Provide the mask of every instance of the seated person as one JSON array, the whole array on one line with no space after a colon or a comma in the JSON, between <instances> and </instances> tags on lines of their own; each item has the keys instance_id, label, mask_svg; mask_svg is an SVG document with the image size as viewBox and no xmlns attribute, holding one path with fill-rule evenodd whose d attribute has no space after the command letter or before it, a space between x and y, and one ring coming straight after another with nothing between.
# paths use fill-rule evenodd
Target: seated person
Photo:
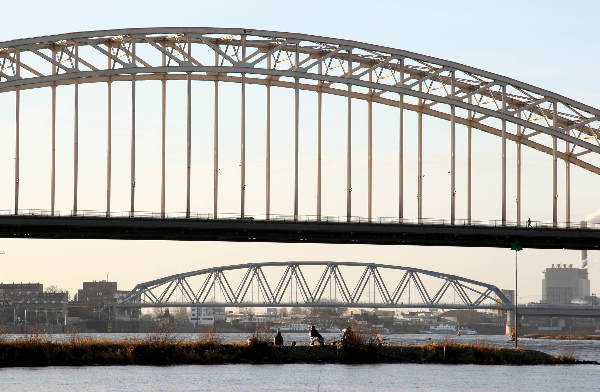
<instances>
[{"instance_id":1,"label":"seated person","mask_svg":"<svg viewBox=\"0 0 600 392\"><path fill-rule=\"evenodd\" d=\"M284 341L280 331L278 328L276 336L274 338L274 345L277 346L282 346L284 343Z\"/></svg>"},{"instance_id":2,"label":"seated person","mask_svg":"<svg viewBox=\"0 0 600 392\"><path fill-rule=\"evenodd\" d=\"M311 345L315 345L314 344L316 340L319 344L320 345L324 345L324 339L318 331L317 331L315 326L313 324L310 331Z\"/></svg>"}]
</instances>

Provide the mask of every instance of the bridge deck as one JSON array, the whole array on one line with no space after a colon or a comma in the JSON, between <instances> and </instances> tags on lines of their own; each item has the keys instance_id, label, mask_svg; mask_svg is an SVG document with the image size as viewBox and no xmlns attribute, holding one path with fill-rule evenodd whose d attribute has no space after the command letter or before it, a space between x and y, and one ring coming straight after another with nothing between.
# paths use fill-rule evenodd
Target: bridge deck
<instances>
[{"instance_id":1,"label":"bridge deck","mask_svg":"<svg viewBox=\"0 0 600 392\"><path fill-rule=\"evenodd\" d=\"M238 219L159 218L139 217L54 216L24 215L0 216L0 238L106 239L257 242L362 244L491 247L509 248L512 242L518 238L524 248L555 249L600 249L600 230L580 228L527 227L434 224L339 222L300 222L276 220Z\"/></svg>"}]
</instances>

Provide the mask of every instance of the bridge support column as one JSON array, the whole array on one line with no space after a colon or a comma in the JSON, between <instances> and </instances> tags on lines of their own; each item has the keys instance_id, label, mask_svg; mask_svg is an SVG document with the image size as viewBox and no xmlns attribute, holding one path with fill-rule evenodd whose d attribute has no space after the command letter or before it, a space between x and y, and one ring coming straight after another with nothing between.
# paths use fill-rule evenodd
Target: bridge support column
<instances>
[{"instance_id":1,"label":"bridge support column","mask_svg":"<svg viewBox=\"0 0 600 392\"><path fill-rule=\"evenodd\" d=\"M399 106L399 136L398 169L399 182L398 187L399 199L398 212L398 216L401 223L403 216L403 160L404 156L403 151L403 127L404 95L400 93L398 102ZM404 82L404 61L402 58L400 61L400 85L403 86Z\"/></svg>"},{"instance_id":2,"label":"bridge support column","mask_svg":"<svg viewBox=\"0 0 600 392\"><path fill-rule=\"evenodd\" d=\"M51 216L54 216L55 210L55 172L56 168L55 163L55 141L56 119L56 85L57 84L53 83L51 89L51 156L51 165L50 208L50 212ZM56 75L56 65L52 64L52 75ZM52 59L56 62L56 52L53 48L52 53Z\"/></svg>"},{"instance_id":3,"label":"bridge support column","mask_svg":"<svg viewBox=\"0 0 600 392\"><path fill-rule=\"evenodd\" d=\"M135 213L135 135L136 131L135 114L136 103L135 74L132 78L131 91L131 150L130 154L131 158L130 168L131 166L130 181L131 181L130 188L130 217L133 217Z\"/></svg>"},{"instance_id":4,"label":"bridge support column","mask_svg":"<svg viewBox=\"0 0 600 392\"><path fill-rule=\"evenodd\" d=\"M515 326L515 322L514 311L510 310L505 312L506 314L505 335L507 336L511 336L512 332L512 330Z\"/></svg>"},{"instance_id":5,"label":"bridge support column","mask_svg":"<svg viewBox=\"0 0 600 392\"><path fill-rule=\"evenodd\" d=\"M299 160L298 162L299 154L298 146L299 140L299 78L295 76L294 81L294 220L298 220L298 168ZM299 62L299 57L298 44L296 44L295 69L298 70Z\"/></svg>"},{"instance_id":6,"label":"bridge support column","mask_svg":"<svg viewBox=\"0 0 600 392\"><path fill-rule=\"evenodd\" d=\"M351 183L351 132L352 128L351 113L352 85L348 83L347 88L347 193L347 221L350 222L352 213L351 210L351 204L352 198L351 194L352 190ZM352 74L351 73L352 65L351 49L348 52L348 75Z\"/></svg>"},{"instance_id":7,"label":"bridge support column","mask_svg":"<svg viewBox=\"0 0 600 392\"><path fill-rule=\"evenodd\" d=\"M558 202L557 183L557 137L553 135L553 149L552 153L553 165L552 163L553 171L553 225L555 228L558 224L557 203ZM557 119L558 115L557 110L557 103L558 102L554 101L553 106L553 126L554 130L558 130L558 126Z\"/></svg>"},{"instance_id":8,"label":"bridge support column","mask_svg":"<svg viewBox=\"0 0 600 392\"><path fill-rule=\"evenodd\" d=\"M111 205L111 196L112 158L112 82L110 79L107 83L107 147L106 168L107 172L106 185L106 209L105 213L106 217L110 217Z\"/></svg>"},{"instance_id":9,"label":"bridge support column","mask_svg":"<svg viewBox=\"0 0 600 392\"><path fill-rule=\"evenodd\" d=\"M421 98L419 98L418 103L418 162L418 191L417 195L418 209L418 223L422 223L423 216L422 213L423 202L422 191L423 180L422 163L422 115L422 106L423 102ZM421 82L419 85L419 92L423 91Z\"/></svg>"},{"instance_id":10,"label":"bridge support column","mask_svg":"<svg viewBox=\"0 0 600 392\"><path fill-rule=\"evenodd\" d=\"M165 219L166 184L165 185L166 177L166 78L163 76L161 83L161 218ZM162 59L162 63L163 67L166 66L166 56L163 52Z\"/></svg>"},{"instance_id":11,"label":"bridge support column","mask_svg":"<svg viewBox=\"0 0 600 392\"><path fill-rule=\"evenodd\" d=\"M368 221L371 222L372 218L372 109L373 105L372 96L373 90L369 89L370 98L368 102L368 166ZM369 73L369 82L373 81L372 80L372 72Z\"/></svg>"},{"instance_id":12,"label":"bridge support column","mask_svg":"<svg viewBox=\"0 0 600 392\"><path fill-rule=\"evenodd\" d=\"M472 118L472 112L473 111L469 110L467 116L468 116L467 137L467 219L469 226L471 223L471 217L472 219L471 211L471 207L472 203L471 194L472 185L471 181L472 173L471 166L472 168L472 128L471 124ZM468 96L468 102L471 106L471 96Z\"/></svg>"},{"instance_id":13,"label":"bridge support column","mask_svg":"<svg viewBox=\"0 0 600 392\"><path fill-rule=\"evenodd\" d=\"M517 149L517 165L516 172L517 170L516 176L517 180L516 189L516 202L517 212L516 216L517 220L517 225L520 226L521 224L521 157L522 145L520 141L520 137L522 136L521 126L517 124L517 137L518 139L516 147ZM518 113L518 118L520 118L522 114Z\"/></svg>"},{"instance_id":14,"label":"bridge support column","mask_svg":"<svg viewBox=\"0 0 600 392\"><path fill-rule=\"evenodd\" d=\"M15 91L15 164L14 187L14 211L15 215L18 215L19 207L19 179L20 157L20 89L17 87ZM16 54L17 68L17 75L19 75L20 62L19 59L19 54L18 50Z\"/></svg>"},{"instance_id":15,"label":"bridge support column","mask_svg":"<svg viewBox=\"0 0 600 392\"><path fill-rule=\"evenodd\" d=\"M322 149L321 151L322 129L322 82L320 81L318 82L317 105L317 146L317 212L317 221L321 221L321 157ZM322 62L320 62L318 66L318 70L319 74L322 74Z\"/></svg>"},{"instance_id":16,"label":"bridge support column","mask_svg":"<svg viewBox=\"0 0 600 392\"><path fill-rule=\"evenodd\" d=\"M565 150L566 155L565 160L565 218L567 227L571 226L570 225L570 168L570 164L568 160L568 157L570 153L570 144L566 141Z\"/></svg>"},{"instance_id":17,"label":"bridge support column","mask_svg":"<svg viewBox=\"0 0 600 392\"><path fill-rule=\"evenodd\" d=\"M240 137L240 158L241 162L240 169L241 167L240 180L240 217L244 219L245 197L245 94L246 74L242 72L241 77L241 114ZM242 47L242 59L245 59L246 55L245 35L241 35Z\"/></svg>"},{"instance_id":18,"label":"bridge support column","mask_svg":"<svg viewBox=\"0 0 600 392\"><path fill-rule=\"evenodd\" d=\"M191 204L191 137L192 139L191 130L191 73L187 73L187 92L186 115L187 120L186 123L187 132L186 143L186 199L186 218L190 218ZM188 42L188 47L190 45Z\"/></svg>"},{"instance_id":19,"label":"bridge support column","mask_svg":"<svg viewBox=\"0 0 600 392\"><path fill-rule=\"evenodd\" d=\"M501 140L502 146L501 145L502 173L502 205L501 209L502 225L506 225L506 196L507 192L506 183L506 120L502 120L502 130L501 134L502 138ZM502 111L505 112L506 110L506 87L504 84L502 87Z\"/></svg>"},{"instance_id":20,"label":"bridge support column","mask_svg":"<svg viewBox=\"0 0 600 392\"><path fill-rule=\"evenodd\" d=\"M268 81L269 81L266 86L266 142L265 181L266 186L265 193L266 197L265 202L266 203L265 207L266 219L269 220L270 218L270 168L271 164L270 161L271 139L271 92L270 77L267 77ZM271 67L271 56L269 55L267 59L267 68L270 69Z\"/></svg>"},{"instance_id":21,"label":"bridge support column","mask_svg":"<svg viewBox=\"0 0 600 392\"><path fill-rule=\"evenodd\" d=\"M347 221L350 222L352 213L351 210L351 203L352 199L351 194L352 189L351 186L351 127L351 89L352 91L351 85L348 85L347 115Z\"/></svg>"},{"instance_id":22,"label":"bridge support column","mask_svg":"<svg viewBox=\"0 0 600 392\"><path fill-rule=\"evenodd\" d=\"M218 75L216 74L214 84L214 103L213 124L214 128L213 135L213 219L218 219L218 180L219 162L218 160L219 144L219 86ZM218 66L219 56L215 51L215 66Z\"/></svg>"},{"instance_id":23,"label":"bridge support column","mask_svg":"<svg viewBox=\"0 0 600 392\"><path fill-rule=\"evenodd\" d=\"M455 198L456 194L455 185L455 106L451 104L451 111L450 116L451 120L450 141L450 171L451 175L450 184L451 214L451 218L450 220L452 225L455 224ZM451 95L453 98L455 93L454 86L455 72L452 70L451 77Z\"/></svg>"},{"instance_id":24,"label":"bridge support column","mask_svg":"<svg viewBox=\"0 0 600 392\"><path fill-rule=\"evenodd\" d=\"M78 201L78 124L79 126L78 117L78 109L79 105L78 92L78 83L79 82L75 81L74 86L74 139L73 152L74 156L73 187L73 209L72 214L76 216L78 207L77 205Z\"/></svg>"}]
</instances>

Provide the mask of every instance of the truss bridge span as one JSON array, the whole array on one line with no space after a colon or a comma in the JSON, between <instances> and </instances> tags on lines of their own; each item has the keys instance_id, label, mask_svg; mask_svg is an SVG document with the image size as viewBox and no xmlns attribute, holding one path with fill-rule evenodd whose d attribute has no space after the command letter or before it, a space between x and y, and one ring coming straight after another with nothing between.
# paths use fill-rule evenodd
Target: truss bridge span
<instances>
[{"instance_id":1,"label":"truss bridge span","mask_svg":"<svg viewBox=\"0 0 600 392\"><path fill-rule=\"evenodd\" d=\"M454 275L401 266L355 262L313 261L285 261L281 262L251 263L210 268L174 275L139 284L125 297L117 303L117 307L268 307L346 307L369 308L428 308L451 309L509 309L512 303L496 286Z\"/></svg>"}]
</instances>

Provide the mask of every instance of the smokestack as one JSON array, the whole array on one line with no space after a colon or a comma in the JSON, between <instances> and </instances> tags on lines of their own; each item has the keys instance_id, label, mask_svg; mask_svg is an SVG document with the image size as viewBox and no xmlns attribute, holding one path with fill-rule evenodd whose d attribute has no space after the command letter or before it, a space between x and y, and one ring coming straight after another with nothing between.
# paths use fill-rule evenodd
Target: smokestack
<instances>
[{"instance_id":1,"label":"smokestack","mask_svg":"<svg viewBox=\"0 0 600 392\"><path fill-rule=\"evenodd\" d=\"M581 250L581 268L583 269L587 269L588 265L588 251L586 250ZM587 220L586 222L585 220L581 222L581 226L582 228L586 228L587 226Z\"/></svg>"}]
</instances>

